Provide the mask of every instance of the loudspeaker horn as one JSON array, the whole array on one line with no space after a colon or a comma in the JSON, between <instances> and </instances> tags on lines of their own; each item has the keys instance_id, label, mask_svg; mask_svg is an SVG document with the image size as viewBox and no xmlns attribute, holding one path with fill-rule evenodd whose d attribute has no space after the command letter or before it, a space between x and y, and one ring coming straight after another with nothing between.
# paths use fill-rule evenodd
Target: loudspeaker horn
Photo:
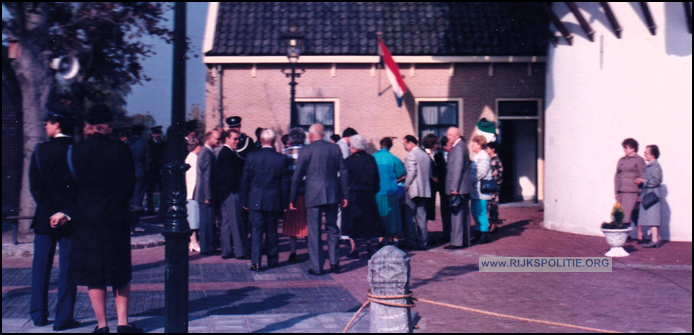
<instances>
[{"instance_id":1,"label":"loudspeaker horn","mask_svg":"<svg viewBox=\"0 0 694 335\"><path fill-rule=\"evenodd\" d=\"M76 57L68 55L57 58L53 58L51 62L51 68L57 71L57 74L61 76L64 79L70 79L74 78L77 74L80 68L79 63Z\"/></svg>"}]
</instances>

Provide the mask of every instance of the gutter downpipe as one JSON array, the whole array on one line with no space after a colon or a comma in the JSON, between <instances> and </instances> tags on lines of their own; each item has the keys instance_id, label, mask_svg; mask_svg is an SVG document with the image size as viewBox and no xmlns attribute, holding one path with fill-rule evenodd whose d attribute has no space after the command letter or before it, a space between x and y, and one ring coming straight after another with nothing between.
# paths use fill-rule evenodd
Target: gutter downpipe
<instances>
[{"instance_id":1,"label":"gutter downpipe","mask_svg":"<svg viewBox=\"0 0 694 335\"><path fill-rule=\"evenodd\" d=\"M222 86L222 66L221 64L217 64L218 91L218 105L219 121L218 125L223 128L224 121L223 112L223 102L222 91L223 93Z\"/></svg>"}]
</instances>

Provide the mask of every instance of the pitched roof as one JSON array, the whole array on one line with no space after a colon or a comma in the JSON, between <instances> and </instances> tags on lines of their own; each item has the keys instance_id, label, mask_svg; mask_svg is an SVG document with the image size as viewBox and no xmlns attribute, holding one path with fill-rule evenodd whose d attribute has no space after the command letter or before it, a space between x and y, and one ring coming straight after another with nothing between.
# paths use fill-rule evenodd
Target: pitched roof
<instances>
[{"instance_id":1,"label":"pitched roof","mask_svg":"<svg viewBox=\"0 0 694 335\"><path fill-rule=\"evenodd\" d=\"M535 3L463 2L458 3L392 2L353 3L349 2L221 2L219 6L213 48L205 55L210 56L281 56L286 54L286 48L283 44L282 35L288 32L291 25L295 25L298 32L306 37L303 55L377 55L377 43L376 32L382 31L384 41L393 55L478 56L546 56L549 41L552 35L546 13Z\"/></svg>"}]
</instances>

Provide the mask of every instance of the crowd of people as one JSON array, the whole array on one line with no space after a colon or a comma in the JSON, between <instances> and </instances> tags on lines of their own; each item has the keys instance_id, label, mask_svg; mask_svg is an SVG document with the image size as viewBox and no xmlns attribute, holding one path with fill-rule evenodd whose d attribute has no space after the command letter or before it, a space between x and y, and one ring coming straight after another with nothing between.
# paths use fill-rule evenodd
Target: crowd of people
<instances>
[{"instance_id":1,"label":"crowd of people","mask_svg":"<svg viewBox=\"0 0 694 335\"><path fill-rule=\"evenodd\" d=\"M306 239L311 274L318 275L324 273L323 243L320 232L324 221L327 234L328 255L331 272L339 272L340 257L359 258L361 245L369 258L380 246L393 245L406 250L422 250L433 244L450 244L444 249L458 249L490 242L489 234L499 225L498 204L503 167L496 153L496 142L487 143L485 136L476 136L471 140L472 160L466 142L458 128L452 126L441 140L432 134L425 136L421 144L413 134L405 136L402 143L408 153L404 162L390 152L393 145L393 137L382 138L378 152L368 154L366 138L351 127L327 139L323 125L314 123L307 131L300 127L294 128L279 139L281 152L275 150L277 137L272 129L257 128L255 143L241 131L241 117L233 116L226 119L228 128L216 127L198 139L193 132L187 137L189 153L186 161L193 167L186 173L189 224L193 231L188 250L206 255L221 255L222 259L234 258L252 261L250 270L261 271L263 253L267 258L266 267L278 266L278 237L280 233L289 238L290 250L288 262L297 262L297 244L299 239ZM428 223L436 218L438 207L443 225L443 238L430 242ZM339 255L340 242L350 243L350 253ZM480 185L487 180L498 186L490 192ZM474 217L476 233L471 233L470 214ZM440 206L436 206L436 194L440 195Z\"/></svg>"},{"instance_id":2,"label":"crowd of people","mask_svg":"<svg viewBox=\"0 0 694 335\"><path fill-rule=\"evenodd\" d=\"M250 271L260 271L264 253L267 268L279 265L279 222L290 243L289 262L297 262L297 243L299 238L306 239L310 275L323 275L325 259L321 227L327 231L329 272L340 272L340 240L350 241L351 251L346 257L359 258L359 246L363 244L369 258L379 246L392 245L408 250L422 250L434 243L449 243L444 249L459 249L490 242L490 235L501 223L498 209L503 167L497 153L499 146L482 135L473 136L469 145L459 128L451 127L441 139L433 135L424 136L421 145L414 135L403 136L402 144L407 153L404 163L392 153L393 137L384 137L379 143L381 149L369 155L366 138L351 128L327 141L325 127L317 122L306 129L297 126L281 137L282 152L276 150L277 133L270 129L257 128L255 142L241 131L241 117L233 116L226 119L228 128L217 127L198 137L195 123L188 123L186 140L189 153L184 161L192 167L185 173L188 222L193 232L189 245L190 252L251 261ZM147 191L147 209L153 212L152 195L160 186L164 144L161 139L161 127L153 127L149 145L142 137L143 127L131 127L128 132L112 129L113 113L106 105L97 104L88 109L83 128L85 139L77 144L70 135L83 124L73 109L58 103L47 104L44 126L48 140L35 146L29 169L30 190L37 204L32 226L35 233L30 315L36 326L48 325L48 290L53 259L58 244L60 266L54 331L79 327L80 323L73 318L77 285L87 286L98 324L94 332L109 332L106 315L107 286L112 287L118 319L118 332L143 332L127 320L132 274L130 237L133 232L132 208L142 206ZM659 235L662 170L657 160L661 154L657 145L647 146L642 159L638 154L638 143L629 137L622 144L625 154L618 162L615 177L615 198L626 211L624 222L637 223L637 241L646 248L657 248L663 244ZM436 217L435 196L439 193L443 241L431 242L427 223ZM642 228L650 227L652 239L646 242ZM470 215L474 221L475 233L471 232Z\"/></svg>"}]
</instances>

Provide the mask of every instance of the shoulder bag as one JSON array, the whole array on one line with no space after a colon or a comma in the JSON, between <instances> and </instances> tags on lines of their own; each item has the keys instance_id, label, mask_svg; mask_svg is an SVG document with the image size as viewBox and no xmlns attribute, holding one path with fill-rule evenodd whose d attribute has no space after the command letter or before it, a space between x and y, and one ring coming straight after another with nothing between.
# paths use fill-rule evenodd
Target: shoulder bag
<instances>
[{"instance_id":1,"label":"shoulder bag","mask_svg":"<svg viewBox=\"0 0 694 335\"><path fill-rule=\"evenodd\" d=\"M494 177L493 179L485 180L486 179L481 180L481 183L480 192L486 194L490 194L499 192L499 188Z\"/></svg>"},{"instance_id":2,"label":"shoulder bag","mask_svg":"<svg viewBox=\"0 0 694 335\"><path fill-rule=\"evenodd\" d=\"M658 203L660 199L659 198L655 193L656 192L649 192L651 193L647 193L642 199L641 198L644 209L648 210L649 208Z\"/></svg>"}]
</instances>

